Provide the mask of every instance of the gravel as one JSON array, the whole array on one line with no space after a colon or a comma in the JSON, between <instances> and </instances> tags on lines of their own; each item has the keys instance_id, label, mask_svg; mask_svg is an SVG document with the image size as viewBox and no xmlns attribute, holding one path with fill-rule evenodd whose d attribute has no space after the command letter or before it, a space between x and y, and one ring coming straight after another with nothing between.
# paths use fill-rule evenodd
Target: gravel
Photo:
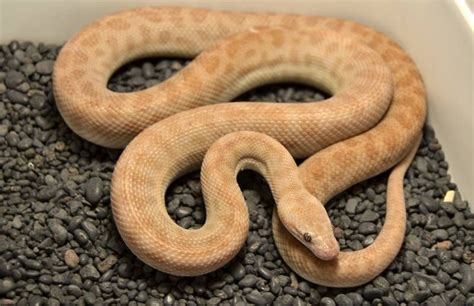
<instances>
[{"instance_id":1,"label":"gravel","mask_svg":"<svg viewBox=\"0 0 474 306\"><path fill-rule=\"evenodd\" d=\"M474 305L474 217L467 202L462 199L448 173L448 163L431 127L425 126L423 143L405 179L408 219L405 241L398 257L381 275L366 285L354 288L337 289L311 284L294 274L278 254L271 233L272 197L262 177L250 172L239 173L238 180L249 208L250 230L246 245L228 265L210 274L192 278L170 276L145 265L128 250L116 230L110 208L110 182L114 165L121 151L102 148L81 139L66 126L55 106L51 88L51 75L60 46L13 41L0 47L0 226L0 304L36 305L85 304L174 305L245 305L251 303L259 305ZM357 185L333 199L329 205L329 213L342 250L356 250L372 244L384 221L387 172L377 177ZM120 92L141 90L163 81L185 66L190 61L170 59L145 59L126 65L112 76L108 88ZM205 222L205 213L198 173L192 173L173 182L166 195L167 209L176 223L186 228L198 228ZM308 87L292 84L262 86L235 99L255 101L304 101L323 99L326 95ZM457 191L453 203L443 203L443 196L449 190Z\"/></svg>"}]
</instances>

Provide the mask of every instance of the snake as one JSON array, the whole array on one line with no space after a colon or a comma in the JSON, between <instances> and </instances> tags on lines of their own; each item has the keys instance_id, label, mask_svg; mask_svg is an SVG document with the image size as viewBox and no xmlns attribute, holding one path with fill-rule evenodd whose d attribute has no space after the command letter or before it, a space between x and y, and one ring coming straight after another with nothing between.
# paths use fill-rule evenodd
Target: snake
<instances>
[{"instance_id":1,"label":"snake","mask_svg":"<svg viewBox=\"0 0 474 306\"><path fill-rule=\"evenodd\" d=\"M239 252L245 242L249 228L249 214L236 181L236 174L245 168L260 172L270 185L276 204L272 221L273 238L280 254L290 268L310 282L333 287L353 287L368 282L381 273L394 260L403 243L406 219L403 184L403 177L416 151L426 116L426 93L420 73L410 56L389 37L369 27L349 20L318 16L274 13L224 11L187 7L141 7L122 11L101 18L84 27L63 46L55 63L53 75L53 91L58 109L68 126L78 135L93 143L110 148L124 148L113 172L111 188L111 205L116 226L127 247L144 263L161 271L180 276L194 276L208 273L224 266ZM392 168L387 189L387 210L383 228L371 246L359 251L340 251L325 205L333 197L353 185ZM141 91L129 93L114 92L107 88L108 80L115 71L128 62L146 57L173 57L194 58L187 66L165 81ZM175 223L166 210L165 197L167 188L175 179L200 168L206 215L205 225L198 229L184 229ZM246 101L227 102L256 86L282 82L295 82L317 87L332 95L322 102L292 103L253 103ZM294 158L304 160L298 167Z\"/></svg>"}]
</instances>

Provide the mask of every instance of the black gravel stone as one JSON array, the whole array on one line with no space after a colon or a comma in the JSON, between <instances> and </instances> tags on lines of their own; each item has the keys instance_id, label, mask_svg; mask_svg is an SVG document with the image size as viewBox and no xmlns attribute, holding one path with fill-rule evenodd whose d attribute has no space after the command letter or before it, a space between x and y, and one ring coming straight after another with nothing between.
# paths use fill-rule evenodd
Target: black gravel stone
<instances>
[{"instance_id":1,"label":"black gravel stone","mask_svg":"<svg viewBox=\"0 0 474 306\"><path fill-rule=\"evenodd\" d=\"M84 230L81 229L77 229L73 231L74 237L77 242L82 246L86 245L89 241L89 238L87 234Z\"/></svg>"},{"instance_id":2,"label":"black gravel stone","mask_svg":"<svg viewBox=\"0 0 474 306\"><path fill-rule=\"evenodd\" d=\"M9 292L15 288L15 283L13 279L9 277L7 277L0 280L0 294L5 294Z\"/></svg>"},{"instance_id":3,"label":"black gravel stone","mask_svg":"<svg viewBox=\"0 0 474 306\"><path fill-rule=\"evenodd\" d=\"M383 295L383 289L374 287L365 287L362 294L364 298L370 301L371 301L377 298L381 298Z\"/></svg>"},{"instance_id":4,"label":"black gravel stone","mask_svg":"<svg viewBox=\"0 0 474 306\"><path fill-rule=\"evenodd\" d=\"M260 292L256 290L252 290L249 294L246 295L246 298L248 302L258 305L266 305L267 303L266 299L263 296Z\"/></svg>"},{"instance_id":5,"label":"black gravel stone","mask_svg":"<svg viewBox=\"0 0 474 306\"><path fill-rule=\"evenodd\" d=\"M25 81L25 76L21 72L13 70L11 70L6 73L5 81L4 81L6 86L13 89L20 84Z\"/></svg>"},{"instance_id":6,"label":"black gravel stone","mask_svg":"<svg viewBox=\"0 0 474 306\"><path fill-rule=\"evenodd\" d=\"M237 262L231 266L230 272L234 279L237 281L242 280L240 279L244 278L246 272L244 266L239 262Z\"/></svg>"},{"instance_id":7,"label":"black gravel stone","mask_svg":"<svg viewBox=\"0 0 474 306\"><path fill-rule=\"evenodd\" d=\"M448 239L449 235L447 231L442 229L437 229L431 232L431 233L434 240L440 241L444 241Z\"/></svg>"},{"instance_id":8,"label":"black gravel stone","mask_svg":"<svg viewBox=\"0 0 474 306\"><path fill-rule=\"evenodd\" d=\"M332 299L328 297L323 297L320 302L320 305L323 306L336 306L336 302Z\"/></svg>"},{"instance_id":9,"label":"black gravel stone","mask_svg":"<svg viewBox=\"0 0 474 306\"><path fill-rule=\"evenodd\" d=\"M370 222L364 222L360 224L358 229L359 233L366 235L371 234L377 233L377 228L375 224Z\"/></svg>"},{"instance_id":10,"label":"black gravel stone","mask_svg":"<svg viewBox=\"0 0 474 306\"><path fill-rule=\"evenodd\" d=\"M257 278L256 276L252 274L249 274L244 277L244 278L239 281L239 286L244 287L252 287L256 284L257 280Z\"/></svg>"},{"instance_id":11,"label":"black gravel stone","mask_svg":"<svg viewBox=\"0 0 474 306\"><path fill-rule=\"evenodd\" d=\"M13 103L23 104L24 105L28 103L28 97L24 94L16 90L7 90L7 98Z\"/></svg>"},{"instance_id":12,"label":"black gravel stone","mask_svg":"<svg viewBox=\"0 0 474 306\"><path fill-rule=\"evenodd\" d=\"M97 204L99 202L103 195L103 182L101 178L97 177L92 177L92 178L88 180L85 186L85 196L88 201L93 204Z\"/></svg>"},{"instance_id":13,"label":"black gravel stone","mask_svg":"<svg viewBox=\"0 0 474 306\"><path fill-rule=\"evenodd\" d=\"M444 155L431 127L425 126L423 141L416 158L405 179L405 189L408 220L405 240L399 255L381 275L367 284L353 288L335 289L311 284L293 273L279 255L271 235L272 196L262 177L248 172L239 173L238 180L249 210L250 228L248 241L230 265L202 277L175 277L155 270L144 264L129 251L117 232L110 207L110 182L115 163L121 152L96 146L75 135L66 125L57 110L51 90L51 76L60 46L15 41L0 47L0 202L0 302L22 305L117 304L142 305L245 305L250 303L265 305L463 305L473 305L474 274L471 265L474 261L474 216L449 176ZM343 250L359 250L373 243L385 220L387 174L385 173L349 189L330 201L328 211ZM185 228L198 228L204 224L206 216L198 172L179 178L170 186L166 195L167 210L176 223ZM188 64L188 60L162 59L145 59L123 66L111 78L107 87L118 92L143 90L168 78ZM279 84L261 87L239 96L236 100L289 102L325 99L328 95L302 85ZM444 203L442 199L448 190L455 190L454 203Z\"/></svg>"},{"instance_id":14,"label":"black gravel stone","mask_svg":"<svg viewBox=\"0 0 474 306\"><path fill-rule=\"evenodd\" d=\"M38 62L36 65L36 71L41 74L48 75L52 73L53 71L54 61L50 60L45 60Z\"/></svg>"},{"instance_id":15,"label":"black gravel stone","mask_svg":"<svg viewBox=\"0 0 474 306\"><path fill-rule=\"evenodd\" d=\"M99 279L100 278L100 274L97 270L94 265L90 264L87 264L87 265L80 269L80 276L84 279L90 279L95 281Z\"/></svg>"},{"instance_id":16,"label":"black gravel stone","mask_svg":"<svg viewBox=\"0 0 474 306\"><path fill-rule=\"evenodd\" d=\"M338 306L353 306L354 304L354 303L351 298L350 299L347 295L341 294L340 294L336 296L334 300Z\"/></svg>"},{"instance_id":17,"label":"black gravel stone","mask_svg":"<svg viewBox=\"0 0 474 306\"><path fill-rule=\"evenodd\" d=\"M54 240L55 240L58 245L63 245L67 242L68 238L68 231L60 224L56 222L50 222L49 228L53 235Z\"/></svg>"}]
</instances>

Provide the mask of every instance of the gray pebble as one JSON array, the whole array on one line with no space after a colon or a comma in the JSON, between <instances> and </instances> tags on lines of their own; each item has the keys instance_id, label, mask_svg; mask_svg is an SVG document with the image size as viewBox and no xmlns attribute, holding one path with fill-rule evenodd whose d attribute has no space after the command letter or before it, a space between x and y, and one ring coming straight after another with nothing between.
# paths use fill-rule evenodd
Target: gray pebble
<instances>
[{"instance_id":1,"label":"gray pebble","mask_svg":"<svg viewBox=\"0 0 474 306\"><path fill-rule=\"evenodd\" d=\"M456 213L453 219L454 224L458 227L462 227L463 226L465 221L464 216L464 214L460 212L459 212L457 213Z\"/></svg>"},{"instance_id":2,"label":"gray pebble","mask_svg":"<svg viewBox=\"0 0 474 306\"><path fill-rule=\"evenodd\" d=\"M44 284L49 285L52 283L52 276L48 274L44 274L42 275L38 278L39 282Z\"/></svg>"},{"instance_id":3,"label":"gray pebble","mask_svg":"<svg viewBox=\"0 0 474 306\"><path fill-rule=\"evenodd\" d=\"M428 171L428 164L424 157L418 156L415 160L415 166L420 172L425 173Z\"/></svg>"},{"instance_id":4,"label":"gray pebble","mask_svg":"<svg viewBox=\"0 0 474 306\"><path fill-rule=\"evenodd\" d=\"M52 121L45 118L45 117L38 115L39 116L35 116L35 123L43 130L48 130L55 126L55 122Z\"/></svg>"},{"instance_id":5,"label":"gray pebble","mask_svg":"<svg viewBox=\"0 0 474 306\"><path fill-rule=\"evenodd\" d=\"M375 221L379 219L379 215L373 211L371 210L366 210L361 217L360 222L371 222Z\"/></svg>"},{"instance_id":6,"label":"gray pebble","mask_svg":"<svg viewBox=\"0 0 474 306\"><path fill-rule=\"evenodd\" d=\"M196 206L196 201L194 197L192 195L188 194L183 194L179 196L180 203L184 204L184 205L192 207Z\"/></svg>"},{"instance_id":7,"label":"gray pebble","mask_svg":"<svg viewBox=\"0 0 474 306\"><path fill-rule=\"evenodd\" d=\"M429 258L425 256L417 256L416 259L415 259L418 264L422 267L423 267L427 266L430 262Z\"/></svg>"},{"instance_id":8,"label":"gray pebble","mask_svg":"<svg viewBox=\"0 0 474 306\"><path fill-rule=\"evenodd\" d=\"M0 136L2 137L7 135L8 133L8 125L4 124L0 124Z\"/></svg>"},{"instance_id":9,"label":"gray pebble","mask_svg":"<svg viewBox=\"0 0 474 306\"><path fill-rule=\"evenodd\" d=\"M251 303L258 305L266 305L267 303L266 299L264 298L260 292L256 290L252 290L249 294L246 295L246 299Z\"/></svg>"},{"instance_id":10,"label":"gray pebble","mask_svg":"<svg viewBox=\"0 0 474 306\"><path fill-rule=\"evenodd\" d=\"M270 280L272 278L273 274L270 270L262 266L261 266L256 269L261 277L267 280Z\"/></svg>"},{"instance_id":11,"label":"gray pebble","mask_svg":"<svg viewBox=\"0 0 474 306\"><path fill-rule=\"evenodd\" d=\"M30 98L30 103L33 108L39 110L43 108L45 106L46 102L46 97L42 95L36 94Z\"/></svg>"},{"instance_id":12,"label":"gray pebble","mask_svg":"<svg viewBox=\"0 0 474 306\"><path fill-rule=\"evenodd\" d=\"M270 279L270 284L269 284L271 292L277 295L282 291L281 285L279 284L278 279L277 277L272 277L271 281Z\"/></svg>"},{"instance_id":13,"label":"gray pebble","mask_svg":"<svg viewBox=\"0 0 474 306\"><path fill-rule=\"evenodd\" d=\"M150 63L144 63L142 67L143 72L143 76L148 79L153 77L154 75L154 66Z\"/></svg>"},{"instance_id":14,"label":"gray pebble","mask_svg":"<svg viewBox=\"0 0 474 306\"><path fill-rule=\"evenodd\" d=\"M118 270L119 275L124 278L130 278L132 275L133 270L133 266L132 264L128 262L124 262L119 265Z\"/></svg>"},{"instance_id":15,"label":"gray pebble","mask_svg":"<svg viewBox=\"0 0 474 306\"><path fill-rule=\"evenodd\" d=\"M25 81L25 79L24 75L20 72L13 70L11 70L7 72L5 80L5 85L8 87L13 89L14 88L20 84Z\"/></svg>"},{"instance_id":16,"label":"gray pebble","mask_svg":"<svg viewBox=\"0 0 474 306\"><path fill-rule=\"evenodd\" d=\"M300 297L296 297L294 300L293 304L291 305L294 306L304 306L308 304L304 302Z\"/></svg>"},{"instance_id":17,"label":"gray pebble","mask_svg":"<svg viewBox=\"0 0 474 306\"><path fill-rule=\"evenodd\" d=\"M461 264L460 268L459 269L462 275L462 279L459 285L459 290L464 294L466 294L474 289L474 272L473 268L469 265L465 264Z\"/></svg>"},{"instance_id":18,"label":"gray pebble","mask_svg":"<svg viewBox=\"0 0 474 306\"><path fill-rule=\"evenodd\" d=\"M338 294L334 299L334 300L338 306L353 306L354 304L353 302L347 295L343 294Z\"/></svg>"},{"instance_id":19,"label":"gray pebble","mask_svg":"<svg viewBox=\"0 0 474 306\"><path fill-rule=\"evenodd\" d=\"M358 232L365 235L377 233L377 228L375 224L370 222L364 222L360 224L358 228Z\"/></svg>"},{"instance_id":20,"label":"gray pebble","mask_svg":"<svg viewBox=\"0 0 474 306\"><path fill-rule=\"evenodd\" d=\"M451 301L450 306L462 306L466 305L466 297L461 295L458 295Z\"/></svg>"},{"instance_id":21,"label":"gray pebble","mask_svg":"<svg viewBox=\"0 0 474 306\"><path fill-rule=\"evenodd\" d=\"M50 222L49 224L49 228L52 234L54 239L59 246L63 245L67 242L68 234L67 230L62 225L57 222Z\"/></svg>"},{"instance_id":22,"label":"gray pebble","mask_svg":"<svg viewBox=\"0 0 474 306\"><path fill-rule=\"evenodd\" d=\"M255 275L251 274L247 274L245 277L238 282L239 286L244 287L252 287L256 285L257 279Z\"/></svg>"},{"instance_id":23,"label":"gray pebble","mask_svg":"<svg viewBox=\"0 0 474 306\"><path fill-rule=\"evenodd\" d=\"M165 306L173 306L173 305L175 301L175 300L174 296L170 293L168 294L164 297L163 302Z\"/></svg>"},{"instance_id":24,"label":"gray pebble","mask_svg":"<svg viewBox=\"0 0 474 306\"><path fill-rule=\"evenodd\" d=\"M25 259L22 261L24 266L28 269L36 270L40 270L42 267L42 263L39 261L32 259Z\"/></svg>"},{"instance_id":25,"label":"gray pebble","mask_svg":"<svg viewBox=\"0 0 474 306\"><path fill-rule=\"evenodd\" d=\"M361 294L357 292L350 292L345 295L350 298L353 303L354 306L361 306L364 300Z\"/></svg>"},{"instance_id":26,"label":"gray pebble","mask_svg":"<svg viewBox=\"0 0 474 306\"><path fill-rule=\"evenodd\" d=\"M413 301L415 301L419 303L421 303L423 302L431 296L431 294L429 290L422 290L415 292L413 295Z\"/></svg>"},{"instance_id":27,"label":"gray pebble","mask_svg":"<svg viewBox=\"0 0 474 306\"><path fill-rule=\"evenodd\" d=\"M466 300L466 306L474 306L474 296L472 296L470 297Z\"/></svg>"},{"instance_id":28,"label":"gray pebble","mask_svg":"<svg viewBox=\"0 0 474 306\"><path fill-rule=\"evenodd\" d=\"M73 231L73 234L75 239L79 244L83 246L85 245L89 242L89 238L87 234L84 230L81 229L77 229Z\"/></svg>"},{"instance_id":29,"label":"gray pebble","mask_svg":"<svg viewBox=\"0 0 474 306\"><path fill-rule=\"evenodd\" d=\"M90 279L94 281L95 281L99 280L100 276L100 274L97 270L94 265L90 264L88 264L81 268L79 272L82 278L85 279Z\"/></svg>"},{"instance_id":30,"label":"gray pebble","mask_svg":"<svg viewBox=\"0 0 474 306\"><path fill-rule=\"evenodd\" d=\"M395 298L388 296L384 296L382 297L383 305L386 306L395 306L399 305L399 304Z\"/></svg>"},{"instance_id":31,"label":"gray pebble","mask_svg":"<svg viewBox=\"0 0 474 306\"><path fill-rule=\"evenodd\" d=\"M443 216L439 218L438 219L438 225L441 229L445 229L453 225L453 220L447 216Z\"/></svg>"},{"instance_id":32,"label":"gray pebble","mask_svg":"<svg viewBox=\"0 0 474 306\"><path fill-rule=\"evenodd\" d=\"M5 138L6 138L8 145L10 145L12 147L16 147L20 139L18 135L15 131L10 131L12 132L9 132Z\"/></svg>"},{"instance_id":33,"label":"gray pebble","mask_svg":"<svg viewBox=\"0 0 474 306\"><path fill-rule=\"evenodd\" d=\"M355 214L357 205L358 205L358 201L356 199L352 198L348 200L346 204L345 209L346 212L351 214Z\"/></svg>"},{"instance_id":34,"label":"gray pebble","mask_svg":"<svg viewBox=\"0 0 474 306\"><path fill-rule=\"evenodd\" d=\"M148 298L148 295L146 291L140 291L135 298L136 301L139 302L146 302Z\"/></svg>"},{"instance_id":35,"label":"gray pebble","mask_svg":"<svg viewBox=\"0 0 474 306\"><path fill-rule=\"evenodd\" d=\"M421 202L419 198L409 198L408 197L407 202L408 207L414 207L418 206Z\"/></svg>"},{"instance_id":36,"label":"gray pebble","mask_svg":"<svg viewBox=\"0 0 474 306\"><path fill-rule=\"evenodd\" d=\"M2 295L7 293L14 289L15 289L16 286L14 281L12 278L8 277L1 279L0 280L0 294L2 294Z\"/></svg>"},{"instance_id":37,"label":"gray pebble","mask_svg":"<svg viewBox=\"0 0 474 306\"><path fill-rule=\"evenodd\" d=\"M31 147L33 143L33 140L30 138L23 138L17 145L18 149L23 150L25 150Z\"/></svg>"},{"instance_id":38,"label":"gray pebble","mask_svg":"<svg viewBox=\"0 0 474 306\"><path fill-rule=\"evenodd\" d=\"M371 287L365 287L362 294L364 298L370 301L371 301L377 298L381 298L383 295L383 291L381 288Z\"/></svg>"},{"instance_id":39,"label":"gray pebble","mask_svg":"<svg viewBox=\"0 0 474 306\"><path fill-rule=\"evenodd\" d=\"M460 265L459 262L452 260L449 261L445 263L441 266L442 270L450 274L452 274L456 273L459 269Z\"/></svg>"},{"instance_id":40,"label":"gray pebble","mask_svg":"<svg viewBox=\"0 0 474 306\"><path fill-rule=\"evenodd\" d=\"M408 235L405 239L405 247L409 250L416 252L417 251L421 248L421 240L420 238L413 235Z\"/></svg>"},{"instance_id":41,"label":"gray pebble","mask_svg":"<svg viewBox=\"0 0 474 306\"><path fill-rule=\"evenodd\" d=\"M192 208L184 206L180 206L175 212L176 216L179 218L183 218L192 214L193 211Z\"/></svg>"},{"instance_id":42,"label":"gray pebble","mask_svg":"<svg viewBox=\"0 0 474 306\"><path fill-rule=\"evenodd\" d=\"M26 95L16 90L7 90L7 96L8 98L11 102L25 105L28 103L28 99Z\"/></svg>"},{"instance_id":43,"label":"gray pebble","mask_svg":"<svg viewBox=\"0 0 474 306\"><path fill-rule=\"evenodd\" d=\"M464 224L465 227L470 230L474 230L474 218L469 218L471 219L467 219Z\"/></svg>"},{"instance_id":44,"label":"gray pebble","mask_svg":"<svg viewBox=\"0 0 474 306\"><path fill-rule=\"evenodd\" d=\"M79 297L83 295L83 293L81 289L78 286L74 285L69 285L67 288L68 293L75 296L75 297Z\"/></svg>"},{"instance_id":45,"label":"gray pebble","mask_svg":"<svg viewBox=\"0 0 474 306\"><path fill-rule=\"evenodd\" d=\"M94 293L90 292L86 291L88 292L84 292L84 301L89 304L94 305L96 303L97 299Z\"/></svg>"},{"instance_id":46,"label":"gray pebble","mask_svg":"<svg viewBox=\"0 0 474 306\"><path fill-rule=\"evenodd\" d=\"M95 240L98 236L98 229L91 221L85 220L81 223L82 229L86 232L88 237L92 240Z\"/></svg>"},{"instance_id":47,"label":"gray pebble","mask_svg":"<svg viewBox=\"0 0 474 306\"><path fill-rule=\"evenodd\" d=\"M84 189L85 187L85 196L88 201L92 204L97 204L103 196L103 182L101 178L97 177L91 177L86 183Z\"/></svg>"},{"instance_id":48,"label":"gray pebble","mask_svg":"<svg viewBox=\"0 0 474 306\"><path fill-rule=\"evenodd\" d=\"M256 205L260 202L261 198L260 194L254 190L244 190L243 193L250 211L255 210L256 210Z\"/></svg>"},{"instance_id":49,"label":"gray pebble","mask_svg":"<svg viewBox=\"0 0 474 306\"><path fill-rule=\"evenodd\" d=\"M440 209L440 205L438 201L432 198L423 196L421 199L423 206L430 212L435 212L439 210Z\"/></svg>"},{"instance_id":50,"label":"gray pebble","mask_svg":"<svg viewBox=\"0 0 474 306\"><path fill-rule=\"evenodd\" d=\"M50 75L53 71L54 65L54 61L50 60L45 60L38 62L36 65L36 69L38 73L45 75Z\"/></svg>"},{"instance_id":51,"label":"gray pebble","mask_svg":"<svg viewBox=\"0 0 474 306\"><path fill-rule=\"evenodd\" d=\"M239 262L237 262L231 266L230 271L231 274L236 281L238 281L244 278L246 272L244 266Z\"/></svg>"},{"instance_id":52,"label":"gray pebble","mask_svg":"<svg viewBox=\"0 0 474 306\"><path fill-rule=\"evenodd\" d=\"M275 301L274 305L281 306L292 306L294 299L291 295L286 294L284 295L278 296Z\"/></svg>"},{"instance_id":53,"label":"gray pebble","mask_svg":"<svg viewBox=\"0 0 474 306\"><path fill-rule=\"evenodd\" d=\"M447 231L443 229L438 229L431 232L433 239L434 239L438 241L444 241L448 239L449 235Z\"/></svg>"},{"instance_id":54,"label":"gray pebble","mask_svg":"<svg viewBox=\"0 0 474 306\"><path fill-rule=\"evenodd\" d=\"M134 76L136 77L132 77L129 81L129 83L133 85L134 86L139 86L144 85L146 80L141 76Z\"/></svg>"},{"instance_id":55,"label":"gray pebble","mask_svg":"<svg viewBox=\"0 0 474 306\"><path fill-rule=\"evenodd\" d=\"M336 306L336 302L332 299L328 297L323 297L320 301L320 305L323 306Z\"/></svg>"}]
</instances>

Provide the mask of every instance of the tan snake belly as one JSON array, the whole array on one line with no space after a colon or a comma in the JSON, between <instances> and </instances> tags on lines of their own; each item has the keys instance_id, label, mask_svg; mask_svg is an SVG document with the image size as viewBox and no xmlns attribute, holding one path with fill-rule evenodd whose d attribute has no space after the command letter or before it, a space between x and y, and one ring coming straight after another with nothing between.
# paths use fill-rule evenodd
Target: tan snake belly
<instances>
[{"instance_id":1,"label":"tan snake belly","mask_svg":"<svg viewBox=\"0 0 474 306\"><path fill-rule=\"evenodd\" d=\"M126 147L115 169L112 185L112 207L116 223L123 239L137 257L157 269L179 275L197 275L217 269L230 260L240 248L247 234L248 217L242 198L233 187L223 190L203 181L207 196L215 200L206 202L207 220L200 230L184 230L172 221L165 209L164 192L173 179L199 167L208 148L220 137L236 131L254 131L269 135L280 142L295 158L308 158L299 168L298 175L307 190L323 203L351 185L382 172L401 161L417 143L425 117L425 89L416 67L408 55L389 38L371 29L351 21L309 16L223 12L189 8L141 8L118 13L96 21L74 36L63 48L56 63L54 74L54 92L60 112L70 127L81 136L97 144L109 147ZM313 205L320 228L314 228L312 243L319 243L314 249L301 247L305 240L300 230L277 202L279 216L293 235L288 233L275 216L273 226L276 243L285 261L300 275L313 282L336 287L353 286L369 281L384 269L395 257L403 240L404 226L388 226L392 220L405 219L401 181L408 162L409 157L394 172L388 198L399 207L387 213L386 225L373 245L362 252L341 253L335 260L319 261L313 254L329 259L335 250L329 220L319 204ZM140 92L124 94L109 91L106 87L109 76L123 64L139 57L156 56L193 57L197 58L179 73L161 84ZM263 84L284 81L296 81L322 87L334 96L323 103L289 104L279 105L268 103L215 103L228 101L242 92ZM217 199L234 199L238 204L219 209ZM285 176L268 175L267 180L285 180Z\"/></svg>"}]
</instances>

